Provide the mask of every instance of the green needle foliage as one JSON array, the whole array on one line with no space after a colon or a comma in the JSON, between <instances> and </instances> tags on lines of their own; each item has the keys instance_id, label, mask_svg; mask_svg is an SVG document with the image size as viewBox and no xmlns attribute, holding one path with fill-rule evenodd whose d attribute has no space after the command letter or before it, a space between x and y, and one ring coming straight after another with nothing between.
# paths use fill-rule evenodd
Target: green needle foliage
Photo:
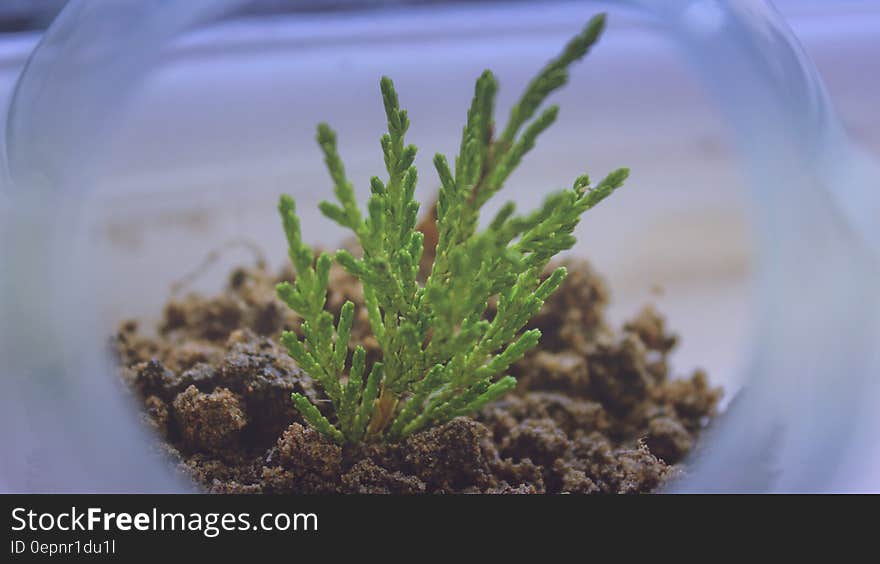
<instances>
[{"instance_id":1,"label":"green needle foliage","mask_svg":"<svg viewBox=\"0 0 880 564\"><path fill-rule=\"evenodd\" d=\"M337 149L336 135L327 124L318 125L317 138L333 183L337 202L321 202L322 214L354 232L363 251L359 258L344 250L317 256L303 241L293 198L282 195L279 207L297 280L277 286L278 296L302 317L302 338L291 332L284 333L281 340L302 368L320 383L333 408L335 422L327 418L304 395L292 394L296 407L311 426L338 443L400 439L425 428L475 411L514 388L516 380L504 372L539 342L539 330L522 330L567 276L563 267L542 281L542 274L551 258L575 244L573 232L583 214L622 185L629 170L618 169L592 188L586 174L577 178L572 187L550 195L538 210L518 216L512 202L505 204L484 230L478 229L480 208L500 189L542 132L558 118L557 105L538 112L547 97L567 82L569 66L584 56L604 30L604 14L594 17L530 83L511 111L507 125L496 139L493 114L498 81L489 70L479 77L453 167L441 153L433 160L441 185L435 212L439 240L433 265L424 284L418 279L424 236L416 227L420 208L414 196L417 180L416 147L404 141L410 122L390 78L382 77L380 84L389 131L380 138L388 178L373 177L366 215L361 213ZM370 327L382 350L382 359L367 370L364 348L357 346L349 356L349 343L355 305L347 301L337 319L324 308L332 259L361 281ZM487 305L494 297L498 303L490 319Z\"/></svg>"}]
</instances>

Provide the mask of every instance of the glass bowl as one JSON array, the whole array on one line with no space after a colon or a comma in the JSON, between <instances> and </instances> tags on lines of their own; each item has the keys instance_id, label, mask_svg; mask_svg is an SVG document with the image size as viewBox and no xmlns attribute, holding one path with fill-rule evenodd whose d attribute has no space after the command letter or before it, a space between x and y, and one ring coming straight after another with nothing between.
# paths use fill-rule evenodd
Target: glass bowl
<instances>
[{"instance_id":1,"label":"glass bowl","mask_svg":"<svg viewBox=\"0 0 880 564\"><path fill-rule=\"evenodd\" d=\"M309 241L334 245L344 234L316 211L330 186L313 139L316 121L332 122L360 201L368 194L367 179L382 168L378 139L384 125L377 78L392 75L412 121L410 139L420 147L420 198L432 196L431 154L453 152L476 75L490 67L501 79L500 116L533 73L597 10L610 12L609 31L556 97L563 114L504 189L525 210L586 169L596 177L622 165L634 171L626 188L585 217L573 254L587 257L606 278L613 293L612 320L619 323L645 303L654 302L683 340L673 359L676 374L702 366L730 401L676 488L682 491L813 491L879 488L880 453L871 438L879 425L870 408L878 398L878 247L876 169L841 129L818 75L779 15L763 0L708 0L471 4L326 12L297 11L275 18L242 17L243 1L169 3L134 0L71 0L40 42L19 81L6 123L2 194L4 264L0 294L3 364L0 427L7 454L0 463L0 489L11 491L181 491L187 487L147 454L147 438L116 383L106 344L122 318L155 321L174 284L186 278L189 289L217 292L231 266L255 261L254 247L277 268L286 254L274 204L282 191L295 195ZM197 277L188 278L208 256L213 258Z\"/></svg>"}]
</instances>

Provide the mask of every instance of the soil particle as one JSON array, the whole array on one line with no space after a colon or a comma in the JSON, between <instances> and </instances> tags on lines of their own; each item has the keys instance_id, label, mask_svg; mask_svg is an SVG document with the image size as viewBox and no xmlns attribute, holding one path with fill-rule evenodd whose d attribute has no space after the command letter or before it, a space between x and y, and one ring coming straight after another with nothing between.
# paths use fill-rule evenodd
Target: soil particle
<instances>
[{"instance_id":1,"label":"soil particle","mask_svg":"<svg viewBox=\"0 0 880 564\"><path fill-rule=\"evenodd\" d=\"M542 330L541 350L570 351L582 354L589 351L598 336L610 331L603 316L609 299L609 294L604 280L597 275L585 260L565 260L547 269L547 277L555 266L565 266L569 271L562 287L546 301L542 310L533 318L531 325Z\"/></svg>"},{"instance_id":2,"label":"soil particle","mask_svg":"<svg viewBox=\"0 0 880 564\"><path fill-rule=\"evenodd\" d=\"M515 462L512 458L506 458L495 463L495 471L501 481L501 487L489 488L486 492L503 493L507 488L520 489L528 485L528 490L522 490L517 493L546 493L543 468L533 463L529 457Z\"/></svg>"},{"instance_id":3,"label":"soil particle","mask_svg":"<svg viewBox=\"0 0 880 564\"><path fill-rule=\"evenodd\" d=\"M499 485L490 467L490 463L496 460L498 455L496 448L489 440L489 430L483 425L469 418L459 417L441 426L432 428L408 438L402 445L402 456L404 467L427 484L430 490L436 492L453 492L468 488L477 488L481 490Z\"/></svg>"},{"instance_id":4,"label":"soil particle","mask_svg":"<svg viewBox=\"0 0 880 564\"><path fill-rule=\"evenodd\" d=\"M292 404L290 397L292 392L298 392L319 402L311 380L296 365L283 349L272 340L258 336L249 329L232 332L227 341L227 353L220 362L215 375L215 384L224 386L241 395L244 399L245 408L252 422L249 432L253 440L260 444L269 444L275 441L281 432L293 421L299 420L299 416Z\"/></svg>"},{"instance_id":5,"label":"soil particle","mask_svg":"<svg viewBox=\"0 0 880 564\"><path fill-rule=\"evenodd\" d=\"M599 345L594 353L589 358L589 363L592 387L599 399L610 409L619 412L628 411L646 398L650 384L650 376L646 369L645 362L646 348L639 338L632 334L626 334L616 343L609 345Z\"/></svg>"},{"instance_id":6,"label":"soil particle","mask_svg":"<svg viewBox=\"0 0 880 564\"><path fill-rule=\"evenodd\" d=\"M291 494L298 493L298 489L306 486L305 482L299 482L295 473L291 471L278 466L267 466L262 469L258 485L261 489L261 493L280 494Z\"/></svg>"},{"instance_id":7,"label":"soil particle","mask_svg":"<svg viewBox=\"0 0 880 564\"><path fill-rule=\"evenodd\" d=\"M582 394L590 389L590 377L587 364L587 356L571 351L551 352L541 350L535 353L518 378L520 388L526 390L536 387L574 394Z\"/></svg>"},{"instance_id":8,"label":"soil particle","mask_svg":"<svg viewBox=\"0 0 880 564\"><path fill-rule=\"evenodd\" d=\"M235 445L239 434L246 424L246 418L238 398L226 388L220 388L208 394L200 392L195 386L189 386L186 390L176 396L173 403L173 412L181 433L182 440L185 447L193 451L202 450L213 452L223 451Z\"/></svg>"},{"instance_id":9,"label":"soil particle","mask_svg":"<svg viewBox=\"0 0 880 564\"><path fill-rule=\"evenodd\" d=\"M209 365L202 363L188 370L176 373L166 368L162 362L155 358L134 367L136 387L144 394L154 394L166 401L171 401L180 393L189 387L193 386L203 391L209 391L213 386L214 369Z\"/></svg>"},{"instance_id":10,"label":"soil particle","mask_svg":"<svg viewBox=\"0 0 880 564\"><path fill-rule=\"evenodd\" d=\"M241 326L244 316L241 302L234 296L225 296L207 301L197 295L189 295L184 300L171 302L165 307L165 318L166 322L159 330L165 334L184 326L198 329L196 336L209 340L218 340L223 338L232 330Z\"/></svg>"},{"instance_id":11,"label":"soil particle","mask_svg":"<svg viewBox=\"0 0 880 564\"><path fill-rule=\"evenodd\" d=\"M168 406L163 400L156 396L149 396L144 399L144 409L143 418L145 423L161 436L167 436L170 416Z\"/></svg>"},{"instance_id":12,"label":"soil particle","mask_svg":"<svg viewBox=\"0 0 880 564\"><path fill-rule=\"evenodd\" d=\"M640 442L634 447L614 448L607 438L594 434L575 441L574 449L575 455L571 460L557 465L556 471L564 476L573 470L581 471L594 482L601 492L620 493L636 493L652 491L662 483L670 468L652 454L644 444Z\"/></svg>"},{"instance_id":13,"label":"soil particle","mask_svg":"<svg viewBox=\"0 0 880 564\"><path fill-rule=\"evenodd\" d=\"M623 329L633 333L638 336L647 349L663 353L667 353L673 349L677 343L678 339L675 335L668 334L665 327L665 319L650 305L644 307L636 317L624 324Z\"/></svg>"},{"instance_id":14,"label":"soil particle","mask_svg":"<svg viewBox=\"0 0 880 564\"><path fill-rule=\"evenodd\" d=\"M680 472L678 465L693 448L700 432L715 414L721 391L712 387L701 370L684 379L671 378L669 356L678 340L655 309L647 307L616 332L606 321L607 288L585 261L567 261L568 277L530 325L543 330L542 344L510 369L520 382L516 391L471 417L462 417L412 436L397 444L335 445L304 424L289 399L293 391L309 396L329 418L333 416L321 391L278 344L282 330L299 331L300 319L275 297L274 285L293 276L289 269L275 277L263 267L233 270L224 293L214 297L191 295L169 301L155 337L145 336L136 322L123 322L114 341L123 380L141 398L145 422L161 439L162 452L203 491L231 493L632 493L653 491ZM358 281L333 265L327 308L336 315L346 299L357 304L351 347L361 343L368 351L368 363L378 359L378 346L371 336Z\"/></svg>"},{"instance_id":15,"label":"soil particle","mask_svg":"<svg viewBox=\"0 0 880 564\"><path fill-rule=\"evenodd\" d=\"M341 491L345 493L364 494L418 494L427 492L425 483L415 476L410 476L398 471L391 471L378 465L370 459L364 459L358 462L341 477Z\"/></svg>"},{"instance_id":16,"label":"soil particle","mask_svg":"<svg viewBox=\"0 0 880 564\"><path fill-rule=\"evenodd\" d=\"M670 381L661 391L663 397L673 406L678 417L688 429L693 430L701 428L707 418L716 414L717 406L723 392L718 388L710 388L706 373L698 369L689 379Z\"/></svg>"},{"instance_id":17,"label":"soil particle","mask_svg":"<svg viewBox=\"0 0 880 564\"><path fill-rule=\"evenodd\" d=\"M498 488L491 488L483 492L467 492L470 493L502 494L534 494L545 493L536 487L536 485L527 483L523 483L515 487L508 484Z\"/></svg>"},{"instance_id":18,"label":"soil particle","mask_svg":"<svg viewBox=\"0 0 880 564\"><path fill-rule=\"evenodd\" d=\"M588 477L584 471L568 468L563 463L554 467L557 473L562 476L561 490L566 492L576 494L586 494L601 493L601 489L592 479Z\"/></svg>"},{"instance_id":19,"label":"soil particle","mask_svg":"<svg viewBox=\"0 0 880 564\"><path fill-rule=\"evenodd\" d=\"M216 370L213 366L204 362L200 362L181 372L177 383L172 378L172 385L166 388L166 394L175 395L187 387L194 386L198 389L204 391L209 391L213 386L217 375Z\"/></svg>"},{"instance_id":20,"label":"soil particle","mask_svg":"<svg viewBox=\"0 0 880 564\"><path fill-rule=\"evenodd\" d=\"M611 425L602 405L593 401L576 399L564 394L553 392L542 392L538 391L508 397L484 409L477 417L492 429L495 439L499 442L509 435L518 422L528 419L551 419L557 427L569 436L574 437L595 431L606 432Z\"/></svg>"},{"instance_id":21,"label":"soil particle","mask_svg":"<svg viewBox=\"0 0 880 564\"><path fill-rule=\"evenodd\" d=\"M134 374L134 382L136 389L144 395L153 394L159 395L168 398L169 396L166 391L172 381L176 380L175 374L169 370L159 361L155 359L148 360L131 367ZM175 394L171 394L169 398L173 398Z\"/></svg>"},{"instance_id":22,"label":"soil particle","mask_svg":"<svg viewBox=\"0 0 880 564\"><path fill-rule=\"evenodd\" d=\"M650 451L665 462L672 464L678 462L692 449L694 441L692 436L680 422L672 417L658 417L650 420L648 427L648 431L645 441Z\"/></svg>"},{"instance_id":23,"label":"soil particle","mask_svg":"<svg viewBox=\"0 0 880 564\"><path fill-rule=\"evenodd\" d=\"M342 449L329 441L312 428L304 426L298 423L293 423L283 434L278 442L278 450L281 466L293 472L294 475L307 476L313 476L327 482L331 482L338 478L342 463Z\"/></svg>"},{"instance_id":24,"label":"soil particle","mask_svg":"<svg viewBox=\"0 0 880 564\"><path fill-rule=\"evenodd\" d=\"M554 420L547 418L541 419L527 419L514 426L501 444L501 453L518 460L529 459L535 463L546 468L551 468L557 459L564 458L571 445L567 436Z\"/></svg>"}]
</instances>

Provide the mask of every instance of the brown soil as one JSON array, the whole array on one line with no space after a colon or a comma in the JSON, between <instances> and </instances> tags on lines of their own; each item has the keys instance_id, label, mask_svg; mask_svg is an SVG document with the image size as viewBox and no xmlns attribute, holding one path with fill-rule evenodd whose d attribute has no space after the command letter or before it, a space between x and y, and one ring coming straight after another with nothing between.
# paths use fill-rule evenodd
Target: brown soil
<instances>
[{"instance_id":1,"label":"brown soil","mask_svg":"<svg viewBox=\"0 0 880 564\"><path fill-rule=\"evenodd\" d=\"M161 436L160 450L184 473L209 492L316 493L629 493L650 492L682 471L678 464L694 446L698 434L714 414L722 391L711 387L701 370L683 379L670 379L667 357L678 339L666 329L663 317L648 306L617 332L604 321L608 293L603 282L584 261L568 262L570 276L532 323L544 332L539 348L512 368L520 383L518 391L471 418L463 417L411 437L398 444L374 444L342 448L330 443L302 422L289 398L294 390L325 406L319 389L277 343L281 330L298 330L299 318L274 297L274 283L291 277L290 271L275 277L262 267L234 270L223 294L209 298L194 294L168 302L156 338L145 336L133 320L122 324L114 344L122 365L123 377L143 405L143 420ZM328 307L337 312L346 299L362 303L360 288L354 279L334 266ZM366 346L371 362L378 354L362 307L358 308L352 341Z\"/></svg>"}]
</instances>

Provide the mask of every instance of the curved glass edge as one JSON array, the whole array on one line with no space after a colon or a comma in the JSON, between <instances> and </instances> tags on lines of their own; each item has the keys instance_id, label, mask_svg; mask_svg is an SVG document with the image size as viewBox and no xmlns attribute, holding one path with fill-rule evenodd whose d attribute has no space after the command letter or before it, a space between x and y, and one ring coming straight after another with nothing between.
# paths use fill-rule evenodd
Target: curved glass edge
<instances>
[{"instance_id":1,"label":"curved glass edge","mask_svg":"<svg viewBox=\"0 0 880 564\"><path fill-rule=\"evenodd\" d=\"M69 245L77 226L83 192L92 184L90 178L101 159L105 132L146 68L162 54L158 49L183 31L207 22L242 3L238 0L215 0L211 2L173 2L165 0L71 0L47 31L19 78L8 114L1 192L7 203L2 242L3 278L0 293L0 356L3 360L0 397L11 398L0 412L0 440L9 454L0 460L0 490L28 492L129 492L182 491L187 487L167 471L167 465L149 451L135 412L112 383L104 339L86 330L94 325L95 297L77 276L54 280L49 274L77 273L76 250Z\"/></svg>"},{"instance_id":2,"label":"curved glass edge","mask_svg":"<svg viewBox=\"0 0 880 564\"><path fill-rule=\"evenodd\" d=\"M874 447L862 429L875 424L868 415L878 397L880 298L880 226L876 223L880 204L878 166L848 140L815 67L772 4L762 0L634 0L626 3L652 12L680 46L721 108L747 165L750 213L759 246L752 349L744 390L715 425L686 478L672 488L678 491L815 491L846 490L862 455ZM859 487L880 488L862 480Z\"/></svg>"}]
</instances>

